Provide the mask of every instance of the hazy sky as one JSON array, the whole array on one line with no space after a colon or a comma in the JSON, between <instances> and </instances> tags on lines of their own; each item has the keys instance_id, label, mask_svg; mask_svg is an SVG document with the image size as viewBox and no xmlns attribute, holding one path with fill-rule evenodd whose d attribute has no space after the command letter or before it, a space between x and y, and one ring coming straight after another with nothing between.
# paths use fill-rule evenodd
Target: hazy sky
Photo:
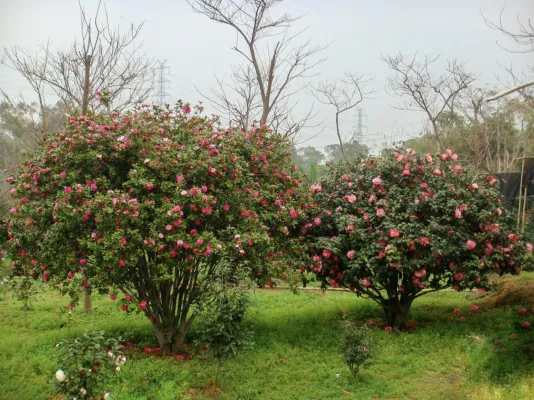
<instances>
[{"instance_id":1,"label":"hazy sky","mask_svg":"<svg viewBox=\"0 0 534 400\"><path fill-rule=\"evenodd\" d=\"M466 64L468 70L479 75L477 83L480 87L500 87L497 77L506 78L501 66L513 64L518 70L534 62L532 54L511 54L499 47L496 42L511 45L502 35L486 26L481 13L491 20L496 20L503 6L505 21L513 28L517 15L524 19L534 17L534 0L451 0L447 1L425 0L367 0L285 0L278 10L295 15L306 14L298 23L297 29L308 27L301 39L310 39L312 44L325 45L332 43L321 56L329 58L317 68L315 82L341 77L345 72L358 72L373 79L369 86L377 91L373 99L363 102L366 129L365 144L379 146L386 138L389 143L415 135L421 130L423 114L393 108L402 103L402 99L390 96L386 90L386 78L390 72L380 56L397 52L441 55L443 60L455 58ZM184 0L109 0L105 1L112 24L146 23L142 33L144 51L152 58L166 60L170 70L170 92L172 100L181 98L194 103L201 99L193 85L206 92L213 84L215 74L223 79L228 77L231 64L241 63L243 59L231 49L237 37L231 28L214 23L204 16L193 13ZM0 0L0 56L8 48L17 45L35 52L39 45L50 39L53 46L61 48L67 47L79 33L78 1L73 0ZM17 73L0 65L0 88L14 96L19 94L31 99L32 91ZM330 108L318 107L319 119L326 119L327 130L307 143L320 147L336 142L333 126L333 112ZM300 95L297 99L302 113L314 103L309 96ZM355 112L346 116L343 126L346 132L356 124ZM81 0L89 13L96 8L97 0ZM305 131L299 140L308 139L314 131Z\"/></svg>"}]
</instances>

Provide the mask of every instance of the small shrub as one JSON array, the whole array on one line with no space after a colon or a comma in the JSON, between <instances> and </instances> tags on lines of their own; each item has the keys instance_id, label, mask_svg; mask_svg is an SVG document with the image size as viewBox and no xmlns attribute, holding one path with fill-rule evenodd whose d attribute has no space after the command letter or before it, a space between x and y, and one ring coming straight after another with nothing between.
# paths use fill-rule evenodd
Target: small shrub
<instances>
[{"instance_id":1,"label":"small shrub","mask_svg":"<svg viewBox=\"0 0 534 400\"><path fill-rule=\"evenodd\" d=\"M217 387L221 363L223 359L229 359L235 357L243 350L252 346L253 331L243 328L241 324L249 303L249 296L247 288L229 286L225 283L218 283L212 288L216 292L213 297L214 301L204 308L199 317L197 343L207 347L217 360L217 367L215 379L215 387Z\"/></svg>"},{"instance_id":2,"label":"small shrub","mask_svg":"<svg viewBox=\"0 0 534 400\"><path fill-rule=\"evenodd\" d=\"M348 366L352 375L357 376L360 368L369 366L373 357L372 346L367 330L356 326L352 321L343 321L343 327L342 344L341 348L344 356L344 361Z\"/></svg>"},{"instance_id":3,"label":"small shrub","mask_svg":"<svg viewBox=\"0 0 534 400\"><path fill-rule=\"evenodd\" d=\"M103 331L98 332L94 331L86 331L82 337L63 341L57 344L59 369L55 373L54 385L57 392L67 395L66 400L81 399L107 399L110 395L103 389L104 385L114 373L120 372L121 366L126 362L126 358L122 353L122 347L119 343L120 339L105 338Z\"/></svg>"}]
</instances>

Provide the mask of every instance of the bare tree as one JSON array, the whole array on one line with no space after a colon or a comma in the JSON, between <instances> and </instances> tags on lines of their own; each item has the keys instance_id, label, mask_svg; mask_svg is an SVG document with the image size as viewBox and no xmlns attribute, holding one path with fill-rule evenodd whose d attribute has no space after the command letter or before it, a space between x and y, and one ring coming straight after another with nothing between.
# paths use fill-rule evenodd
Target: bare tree
<instances>
[{"instance_id":1,"label":"bare tree","mask_svg":"<svg viewBox=\"0 0 534 400\"><path fill-rule=\"evenodd\" d=\"M498 45L505 50L512 53L529 53L534 52L534 27L529 17L526 22L521 21L519 14L517 17L518 28L514 30L505 27L503 22L504 6L500 14L498 22L492 22L483 16L485 23L492 29L497 30L516 43L521 49L514 49L502 46L497 42ZM513 86L491 96L486 99L488 101L493 101L518 91L524 96L524 90L534 85L532 74L534 74L534 65L529 67L530 72L529 76L524 76L521 80L517 79L517 74L515 74L511 68L507 69L513 80Z\"/></svg>"},{"instance_id":2,"label":"bare tree","mask_svg":"<svg viewBox=\"0 0 534 400\"><path fill-rule=\"evenodd\" d=\"M292 47L293 43L298 34L292 36L288 34L288 30L298 19L286 14L276 18L271 15L271 10L284 0L186 0L195 12L205 15L213 21L227 25L235 30L238 38L234 50L244 57L247 67L234 68L232 77L233 85L225 86L218 80L218 88L212 90L213 96L207 98L225 114L236 120L240 124L249 124L254 120L259 120L260 124L268 124L279 129L283 129L286 137L293 137L310 117L311 113L298 122L294 122L290 117L294 104L289 103L291 96L304 89L307 85L297 84L298 81L312 76L312 69L324 60L314 58L325 47L311 46L309 42ZM273 44L259 48L265 39L278 38ZM228 91L238 98L238 101L229 96Z\"/></svg>"},{"instance_id":3,"label":"bare tree","mask_svg":"<svg viewBox=\"0 0 534 400\"><path fill-rule=\"evenodd\" d=\"M365 90L365 85L370 80L364 80L362 75L354 73L346 73L345 77L334 82L324 82L320 84L312 89L312 94L320 103L331 106L335 109L335 127L342 155L346 159L343 143L351 143L354 138L354 134L349 140L343 140L340 128L340 116L347 111L355 108L366 98L374 92Z\"/></svg>"},{"instance_id":4,"label":"bare tree","mask_svg":"<svg viewBox=\"0 0 534 400\"><path fill-rule=\"evenodd\" d=\"M70 111L77 109L85 116L89 110L97 112L103 108L104 104L100 102L96 90L105 93L110 105L115 109L121 110L143 102L148 96L153 87L153 62L140 52L140 45L134 43L139 37L143 24L133 25L124 33L118 28L111 28L106 10L102 11L100 0L94 18L89 17L80 3L81 41L75 41L68 51L53 51L48 44L41 46L40 52L35 55L17 47L6 51L8 66L20 72L38 95L41 103L42 88L46 85L54 91Z\"/></svg>"},{"instance_id":5,"label":"bare tree","mask_svg":"<svg viewBox=\"0 0 534 400\"><path fill-rule=\"evenodd\" d=\"M387 56L383 59L393 71L395 75L388 77L388 86L396 96L407 98L401 109L422 111L427 115L439 148L444 132L439 126L438 120L445 110L454 114L458 96L475 81L475 76L466 71L463 64L453 60L446 63L445 73L437 74L431 71L439 56L433 57L425 56L421 59L417 59L417 54L412 57L400 54L393 56Z\"/></svg>"}]
</instances>

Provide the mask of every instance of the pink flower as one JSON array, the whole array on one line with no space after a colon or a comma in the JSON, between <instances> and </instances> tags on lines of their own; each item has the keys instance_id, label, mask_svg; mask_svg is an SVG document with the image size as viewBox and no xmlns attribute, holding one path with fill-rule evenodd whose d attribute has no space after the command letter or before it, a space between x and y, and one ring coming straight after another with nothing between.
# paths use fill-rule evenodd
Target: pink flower
<instances>
[{"instance_id":1,"label":"pink flower","mask_svg":"<svg viewBox=\"0 0 534 400\"><path fill-rule=\"evenodd\" d=\"M460 219L462 218L462 211L458 208L456 208L455 211L455 218Z\"/></svg>"},{"instance_id":2,"label":"pink flower","mask_svg":"<svg viewBox=\"0 0 534 400\"><path fill-rule=\"evenodd\" d=\"M390 229L389 233L389 237L394 238L398 238L400 236L400 232L396 229Z\"/></svg>"},{"instance_id":3,"label":"pink flower","mask_svg":"<svg viewBox=\"0 0 534 400\"><path fill-rule=\"evenodd\" d=\"M461 312L461 309L456 307L457 308L453 308L453 313L454 313L456 314Z\"/></svg>"},{"instance_id":4,"label":"pink flower","mask_svg":"<svg viewBox=\"0 0 534 400\"><path fill-rule=\"evenodd\" d=\"M126 262L125 261L121 259L119 262L119 264L121 267L125 267L126 266Z\"/></svg>"},{"instance_id":5,"label":"pink flower","mask_svg":"<svg viewBox=\"0 0 534 400\"><path fill-rule=\"evenodd\" d=\"M351 250L349 251L348 251L346 255L350 260L354 259L356 253L355 250Z\"/></svg>"},{"instance_id":6,"label":"pink flower","mask_svg":"<svg viewBox=\"0 0 534 400\"><path fill-rule=\"evenodd\" d=\"M122 246L123 245L126 245L127 243L127 239L125 238L121 238L120 242Z\"/></svg>"},{"instance_id":7,"label":"pink flower","mask_svg":"<svg viewBox=\"0 0 534 400\"><path fill-rule=\"evenodd\" d=\"M130 300L131 302L132 298L130 295L126 295L124 298L125 300L129 302Z\"/></svg>"},{"instance_id":8,"label":"pink flower","mask_svg":"<svg viewBox=\"0 0 534 400\"><path fill-rule=\"evenodd\" d=\"M80 259L79 262L81 265L85 265L87 261L86 259Z\"/></svg>"},{"instance_id":9,"label":"pink flower","mask_svg":"<svg viewBox=\"0 0 534 400\"><path fill-rule=\"evenodd\" d=\"M428 163L432 163L432 157L430 153L427 153L426 156L426 162Z\"/></svg>"},{"instance_id":10,"label":"pink flower","mask_svg":"<svg viewBox=\"0 0 534 400\"><path fill-rule=\"evenodd\" d=\"M420 243L421 245L426 247L427 246L430 244L430 239L427 237L423 237L420 239Z\"/></svg>"},{"instance_id":11,"label":"pink flower","mask_svg":"<svg viewBox=\"0 0 534 400\"><path fill-rule=\"evenodd\" d=\"M370 280L366 278L363 278L362 280L362 284L366 287L370 287L372 284Z\"/></svg>"},{"instance_id":12,"label":"pink flower","mask_svg":"<svg viewBox=\"0 0 534 400\"><path fill-rule=\"evenodd\" d=\"M17 210L16 208L11 208L9 212L12 214L16 214Z\"/></svg>"},{"instance_id":13,"label":"pink flower","mask_svg":"<svg viewBox=\"0 0 534 400\"><path fill-rule=\"evenodd\" d=\"M121 310L125 312L129 311L128 310L128 305L124 304L121 305Z\"/></svg>"},{"instance_id":14,"label":"pink flower","mask_svg":"<svg viewBox=\"0 0 534 400\"><path fill-rule=\"evenodd\" d=\"M171 231L172 229L172 225L166 225L165 229L168 231Z\"/></svg>"},{"instance_id":15,"label":"pink flower","mask_svg":"<svg viewBox=\"0 0 534 400\"><path fill-rule=\"evenodd\" d=\"M330 250L324 249L322 253L323 257L328 258L330 257L332 253L331 252Z\"/></svg>"},{"instance_id":16,"label":"pink flower","mask_svg":"<svg viewBox=\"0 0 534 400\"><path fill-rule=\"evenodd\" d=\"M376 214L376 216L381 217L385 216L385 212L382 208L378 208L380 209L377 209Z\"/></svg>"},{"instance_id":17,"label":"pink flower","mask_svg":"<svg viewBox=\"0 0 534 400\"><path fill-rule=\"evenodd\" d=\"M523 328L528 328L530 327L530 323L528 322L524 322L522 325Z\"/></svg>"},{"instance_id":18,"label":"pink flower","mask_svg":"<svg viewBox=\"0 0 534 400\"><path fill-rule=\"evenodd\" d=\"M357 198L354 194L351 194L346 196L347 201L352 204L356 202Z\"/></svg>"},{"instance_id":19,"label":"pink flower","mask_svg":"<svg viewBox=\"0 0 534 400\"><path fill-rule=\"evenodd\" d=\"M322 224L321 218L317 217L315 217L314 220L314 225L319 226Z\"/></svg>"},{"instance_id":20,"label":"pink flower","mask_svg":"<svg viewBox=\"0 0 534 400\"><path fill-rule=\"evenodd\" d=\"M184 179L183 175L176 175L176 181L179 182L183 180Z\"/></svg>"},{"instance_id":21,"label":"pink flower","mask_svg":"<svg viewBox=\"0 0 534 400\"><path fill-rule=\"evenodd\" d=\"M463 280L463 274L459 272L458 272L453 275L455 280L459 281Z\"/></svg>"},{"instance_id":22,"label":"pink flower","mask_svg":"<svg viewBox=\"0 0 534 400\"><path fill-rule=\"evenodd\" d=\"M318 183L314 183L316 184L312 184L311 188L312 192L317 192L322 190L322 184Z\"/></svg>"},{"instance_id":23,"label":"pink flower","mask_svg":"<svg viewBox=\"0 0 534 400\"><path fill-rule=\"evenodd\" d=\"M144 347L144 351L147 355L148 354L152 353L152 348L148 347Z\"/></svg>"},{"instance_id":24,"label":"pink flower","mask_svg":"<svg viewBox=\"0 0 534 400\"><path fill-rule=\"evenodd\" d=\"M151 183L150 183L146 185L146 189L150 191L153 189L154 185Z\"/></svg>"},{"instance_id":25,"label":"pink flower","mask_svg":"<svg viewBox=\"0 0 534 400\"><path fill-rule=\"evenodd\" d=\"M477 245L477 243L473 240L467 240L466 242L466 246L468 250L472 251Z\"/></svg>"},{"instance_id":26,"label":"pink flower","mask_svg":"<svg viewBox=\"0 0 534 400\"><path fill-rule=\"evenodd\" d=\"M458 155L456 154L452 154L451 156L451 160L453 161L457 161L458 157Z\"/></svg>"},{"instance_id":27,"label":"pink flower","mask_svg":"<svg viewBox=\"0 0 534 400\"><path fill-rule=\"evenodd\" d=\"M412 173L408 170L403 170L402 175L405 176L410 176L411 174Z\"/></svg>"},{"instance_id":28,"label":"pink flower","mask_svg":"<svg viewBox=\"0 0 534 400\"><path fill-rule=\"evenodd\" d=\"M115 301L116 300L116 296L112 294L110 294L109 297L110 300Z\"/></svg>"},{"instance_id":29,"label":"pink flower","mask_svg":"<svg viewBox=\"0 0 534 400\"><path fill-rule=\"evenodd\" d=\"M382 179L381 181L380 177L375 177L372 181L373 184L376 185L380 185L382 183Z\"/></svg>"},{"instance_id":30,"label":"pink flower","mask_svg":"<svg viewBox=\"0 0 534 400\"><path fill-rule=\"evenodd\" d=\"M49 274L47 273L46 272L43 276L43 280L46 282L50 281L49 280Z\"/></svg>"},{"instance_id":31,"label":"pink flower","mask_svg":"<svg viewBox=\"0 0 534 400\"><path fill-rule=\"evenodd\" d=\"M72 188L70 187L65 187L64 191L67 193L68 193L72 192Z\"/></svg>"},{"instance_id":32,"label":"pink flower","mask_svg":"<svg viewBox=\"0 0 534 400\"><path fill-rule=\"evenodd\" d=\"M480 308L479 306L475 305L472 306L472 311L474 312L478 312Z\"/></svg>"},{"instance_id":33,"label":"pink flower","mask_svg":"<svg viewBox=\"0 0 534 400\"><path fill-rule=\"evenodd\" d=\"M474 183L473 183L469 185L468 188L473 190L477 190L479 188L478 184Z\"/></svg>"},{"instance_id":34,"label":"pink flower","mask_svg":"<svg viewBox=\"0 0 534 400\"><path fill-rule=\"evenodd\" d=\"M461 174L462 172L462 167L459 165L455 165L453 168L455 173L457 174Z\"/></svg>"},{"instance_id":35,"label":"pink flower","mask_svg":"<svg viewBox=\"0 0 534 400\"><path fill-rule=\"evenodd\" d=\"M297 217L297 213L293 207L290 212L290 214L291 218L296 219Z\"/></svg>"},{"instance_id":36,"label":"pink flower","mask_svg":"<svg viewBox=\"0 0 534 400\"><path fill-rule=\"evenodd\" d=\"M374 194L370 196L368 200L370 202L372 202L376 200L377 199L375 195Z\"/></svg>"},{"instance_id":37,"label":"pink flower","mask_svg":"<svg viewBox=\"0 0 534 400\"><path fill-rule=\"evenodd\" d=\"M420 278L425 276L426 274L426 269L421 269L423 270L417 271L414 273L415 277L416 277Z\"/></svg>"},{"instance_id":38,"label":"pink flower","mask_svg":"<svg viewBox=\"0 0 534 400\"><path fill-rule=\"evenodd\" d=\"M529 311L527 309L523 307L524 308L521 308L518 310L519 314L525 314Z\"/></svg>"},{"instance_id":39,"label":"pink flower","mask_svg":"<svg viewBox=\"0 0 534 400\"><path fill-rule=\"evenodd\" d=\"M223 207L224 212L225 211L229 211L230 210L230 206L229 204L225 204Z\"/></svg>"},{"instance_id":40,"label":"pink flower","mask_svg":"<svg viewBox=\"0 0 534 400\"><path fill-rule=\"evenodd\" d=\"M532 243L528 243L527 242L526 247L528 253L532 253L533 251L534 245Z\"/></svg>"},{"instance_id":41,"label":"pink flower","mask_svg":"<svg viewBox=\"0 0 534 400\"><path fill-rule=\"evenodd\" d=\"M73 308L73 304L71 303L70 302L67 306L68 309L72 309Z\"/></svg>"},{"instance_id":42,"label":"pink flower","mask_svg":"<svg viewBox=\"0 0 534 400\"><path fill-rule=\"evenodd\" d=\"M384 329L385 331L391 334L393 330L394 329L390 326L386 326Z\"/></svg>"},{"instance_id":43,"label":"pink flower","mask_svg":"<svg viewBox=\"0 0 534 400\"><path fill-rule=\"evenodd\" d=\"M433 170L432 174L436 176L441 176L442 174L442 172L438 169L434 169L436 170Z\"/></svg>"},{"instance_id":44,"label":"pink flower","mask_svg":"<svg viewBox=\"0 0 534 400\"><path fill-rule=\"evenodd\" d=\"M142 310L146 310L147 306L147 302L145 301L140 302L140 305L139 305Z\"/></svg>"}]
</instances>

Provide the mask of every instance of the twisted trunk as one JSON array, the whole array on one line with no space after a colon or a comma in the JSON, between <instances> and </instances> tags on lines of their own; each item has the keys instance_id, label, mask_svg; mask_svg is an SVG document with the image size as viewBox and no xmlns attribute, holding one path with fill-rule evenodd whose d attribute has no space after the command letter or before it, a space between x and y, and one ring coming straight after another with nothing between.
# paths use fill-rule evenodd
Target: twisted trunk
<instances>
[{"instance_id":1,"label":"twisted trunk","mask_svg":"<svg viewBox=\"0 0 534 400\"><path fill-rule=\"evenodd\" d=\"M413 299L414 298L408 297L391 297L386 300L382 304L388 326L390 326L397 330L401 330L405 329L405 325Z\"/></svg>"}]
</instances>

